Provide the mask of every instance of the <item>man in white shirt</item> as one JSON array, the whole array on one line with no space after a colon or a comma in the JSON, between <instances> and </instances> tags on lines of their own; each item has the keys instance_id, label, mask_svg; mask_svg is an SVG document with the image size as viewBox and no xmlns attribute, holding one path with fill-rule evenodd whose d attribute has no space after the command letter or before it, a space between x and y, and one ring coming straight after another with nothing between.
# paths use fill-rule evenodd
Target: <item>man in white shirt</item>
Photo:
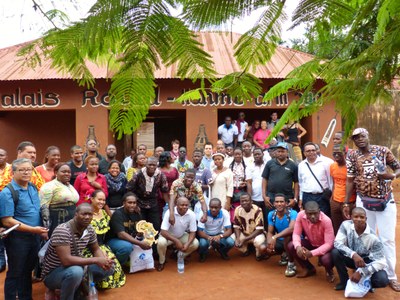
<instances>
[{"instance_id":1,"label":"man in white shirt","mask_svg":"<svg viewBox=\"0 0 400 300\"><path fill-rule=\"evenodd\" d=\"M225 119L225 123L222 125L218 127L218 138L222 140L226 148L228 146L236 147L238 136L238 129L236 125L232 124L232 120L230 116L226 116Z\"/></svg>"},{"instance_id":2,"label":"man in white shirt","mask_svg":"<svg viewBox=\"0 0 400 300\"><path fill-rule=\"evenodd\" d=\"M330 174L330 163L326 160L317 155L317 149L314 143L309 142L304 145L304 154L306 158L298 165L298 175L300 191L299 208L304 207L305 203L309 201L313 201L317 202L320 208L326 215L330 216L330 208L329 199L324 199L323 194L323 190L328 188L332 190L333 183Z\"/></svg>"},{"instance_id":3,"label":"man in white shirt","mask_svg":"<svg viewBox=\"0 0 400 300\"><path fill-rule=\"evenodd\" d=\"M203 164L205 168L211 171L211 163L213 162L212 158L213 150L213 145L211 142L207 142L204 146L204 151L202 161L201 163Z\"/></svg>"},{"instance_id":4,"label":"man in white shirt","mask_svg":"<svg viewBox=\"0 0 400 300\"><path fill-rule=\"evenodd\" d=\"M168 246L173 244L177 250L182 252L185 258L199 247L199 243L196 237L197 226L195 213L189 209L190 203L188 199L184 197L177 198L177 204L174 210L175 221L173 226L169 223L169 217L170 211L168 210L165 214L161 226L161 232L159 238L158 237L157 251L159 255L159 264L157 267L157 271L161 271L164 269L166 252Z\"/></svg>"},{"instance_id":5,"label":"man in white shirt","mask_svg":"<svg viewBox=\"0 0 400 300\"><path fill-rule=\"evenodd\" d=\"M267 210L263 199L262 192L262 174L266 164L263 159L263 150L260 148L255 148L253 151L254 163L246 166L246 175L247 191L251 196L253 203L254 204L261 208L263 212L264 220L267 220Z\"/></svg>"},{"instance_id":6,"label":"man in white shirt","mask_svg":"<svg viewBox=\"0 0 400 300\"><path fill-rule=\"evenodd\" d=\"M238 117L238 118L235 122L235 124L238 129L238 141L237 146L240 147L245 140L244 136L247 128L248 128L248 123L244 120L245 116L245 113L243 112L239 112Z\"/></svg>"}]
</instances>

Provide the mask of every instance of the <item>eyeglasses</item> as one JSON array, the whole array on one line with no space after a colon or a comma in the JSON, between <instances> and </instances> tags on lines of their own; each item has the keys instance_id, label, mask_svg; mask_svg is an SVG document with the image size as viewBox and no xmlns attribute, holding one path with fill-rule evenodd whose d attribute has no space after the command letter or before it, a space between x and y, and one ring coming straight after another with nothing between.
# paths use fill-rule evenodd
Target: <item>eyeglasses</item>
<instances>
[{"instance_id":1,"label":"eyeglasses","mask_svg":"<svg viewBox=\"0 0 400 300\"><path fill-rule=\"evenodd\" d=\"M22 173L30 173L34 170L31 168L27 168L29 169L18 169L17 172Z\"/></svg>"},{"instance_id":2,"label":"eyeglasses","mask_svg":"<svg viewBox=\"0 0 400 300\"><path fill-rule=\"evenodd\" d=\"M186 153L186 151L178 151L181 153Z\"/></svg>"},{"instance_id":3,"label":"eyeglasses","mask_svg":"<svg viewBox=\"0 0 400 300\"><path fill-rule=\"evenodd\" d=\"M309 153L311 152L315 152L318 150L313 149L311 150L307 150L303 152Z\"/></svg>"}]
</instances>

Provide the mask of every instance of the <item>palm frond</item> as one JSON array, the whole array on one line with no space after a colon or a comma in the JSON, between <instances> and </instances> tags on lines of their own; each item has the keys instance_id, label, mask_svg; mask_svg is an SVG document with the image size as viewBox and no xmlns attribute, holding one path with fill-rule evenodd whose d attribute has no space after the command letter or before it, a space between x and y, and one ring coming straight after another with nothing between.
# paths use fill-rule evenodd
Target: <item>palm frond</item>
<instances>
[{"instance_id":1,"label":"palm frond","mask_svg":"<svg viewBox=\"0 0 400 300\"><path fill-rule=\"evenodd\" d=\"M235 51L235 56L240 66L246 71L253 71L257 65L264 64L271 58L274 53L281 36L282 24L285 20L286 16L283 10L284 2L278 1L272 1L265 10L258 21L257 25L240 37L240 38L234 47Z\"/></svg>"}]
</instances>

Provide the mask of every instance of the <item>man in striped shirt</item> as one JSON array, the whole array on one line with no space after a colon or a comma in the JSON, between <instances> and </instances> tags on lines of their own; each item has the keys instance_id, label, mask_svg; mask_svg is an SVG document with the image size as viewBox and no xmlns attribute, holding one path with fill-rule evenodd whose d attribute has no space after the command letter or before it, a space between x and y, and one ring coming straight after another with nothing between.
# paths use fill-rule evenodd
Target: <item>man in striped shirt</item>
<instances>
[{"instance_id":1,"label":"man in striped shirt","mask_svg":"<svg viewBox=\"0 0 400 300\"><path fill-rule=\"evenodd\" d=\"M90 272L92 272L94 283L113 273L113 260L106 257L98 245L95 231L90 224L93 217L93 211L91 205L86 202L76 208L76 212L74 218L70 221L59 225L54 231L51 237L50 243L44 258L42 275L46 287L50 290L61 289L61 299L68 299L72 300L82 281L84 274L84 266L88 266ZM87 246L94 255L90 258L82 258L82 252Z\"/></svg>"}]
</instances>

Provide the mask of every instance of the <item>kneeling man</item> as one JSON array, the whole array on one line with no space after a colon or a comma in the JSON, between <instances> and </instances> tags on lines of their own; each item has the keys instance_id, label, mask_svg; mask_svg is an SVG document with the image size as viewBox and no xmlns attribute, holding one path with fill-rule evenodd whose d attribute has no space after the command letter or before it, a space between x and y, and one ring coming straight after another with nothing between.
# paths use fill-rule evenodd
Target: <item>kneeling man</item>
<instances>
[{"instance_id":1,"label":"kneeling man","mask_svg":"<svg viewBox=\"0 0 400 300\"><path fill-rule=\"evenodd\" d=\"M234 230L235 246L238 250L242 252L242 256L248 256L250 253L248 248L248 244L251 243L254 245L256 252L256 260L259 261L263 258L260 248L261 245L265 242L264 227L263 213L260 207L253 204L250 195L247 193L240 195L240 205L235 209L233 225Z\"/></svg>"},{"instance_id":2,"label":"kneeling man","mask_svg":"<svg viewBox=\"0 0 400 300\"><path fill-rule=\"evenodd\" d=\"M113 260L107 257L100 248L97 242L96 232L90 224L93 217L93 213L92 206L86 202L76 208L75 215L73 219L56 227L51 237L49 246L44 258L42 275L44 283L50 290L61 289L61 299L73 300L84 276L84 266L88 266L89 272L92 273L94 282L100 281L113 273ZM87 246L94 255L90 258L82 258L82 252Z\"/></svg>"},{"instance_id":3,"label":"kneeling man","mask_svg":"<svg viewBox=\"0 0 400 300\"><path fill-rule=\"evenodd\" d=\"M161 232L158 240L157 249L159 257L159 264L156 270L161 271L164 269L166 252L168 246L173 244L177 250L183 252L184 258L199 248L199 241L195 238L197 229L195 213L189 209L190 203L188 199L184 197L179 197L173 210L175 219L174 225L171 225L169 221L170 217L170 213L169 209L165 214L161 226Z\"/></svg>"},{"instance_id":4,"label":"kneeling man","mask_svg":"<svg viewBox=\"0 0 400 300\"><path fill-rule=\"evenodd\" d=\"M206 259L208 253L208 249L210 245L219 252L223 260L229 260L228 252L234 245L234 241L231 237L232 231L229 212L224 209L222 209L221 202L218 198L214 198L210 200L209 206L210 208L207 213L207 221L204 223L199 222L198 225L199 246L200 262L204 262Z\"/></svg>"},{"instance_id":5,"label":"kneeling man","mask_svg":"<svg viewBox=\"0 0 400 300\"><path fill-rule=\"evenodd\" d=\"M352 209L351 219L343 222L340 227L334 242L334 248L332 251L332 256L334 264L339 274L340 282L336 285L335 290L344 290L349 277L346 266L352 269L357 269L350 278L350 280L357 283L364 276L371 275L371 284L373 288L386 287L389 283L388 275L384 270L387 266L386 260L383 248L383 244L367 224L366 211L360 207Z\"/></svg>"}]
</instances>

